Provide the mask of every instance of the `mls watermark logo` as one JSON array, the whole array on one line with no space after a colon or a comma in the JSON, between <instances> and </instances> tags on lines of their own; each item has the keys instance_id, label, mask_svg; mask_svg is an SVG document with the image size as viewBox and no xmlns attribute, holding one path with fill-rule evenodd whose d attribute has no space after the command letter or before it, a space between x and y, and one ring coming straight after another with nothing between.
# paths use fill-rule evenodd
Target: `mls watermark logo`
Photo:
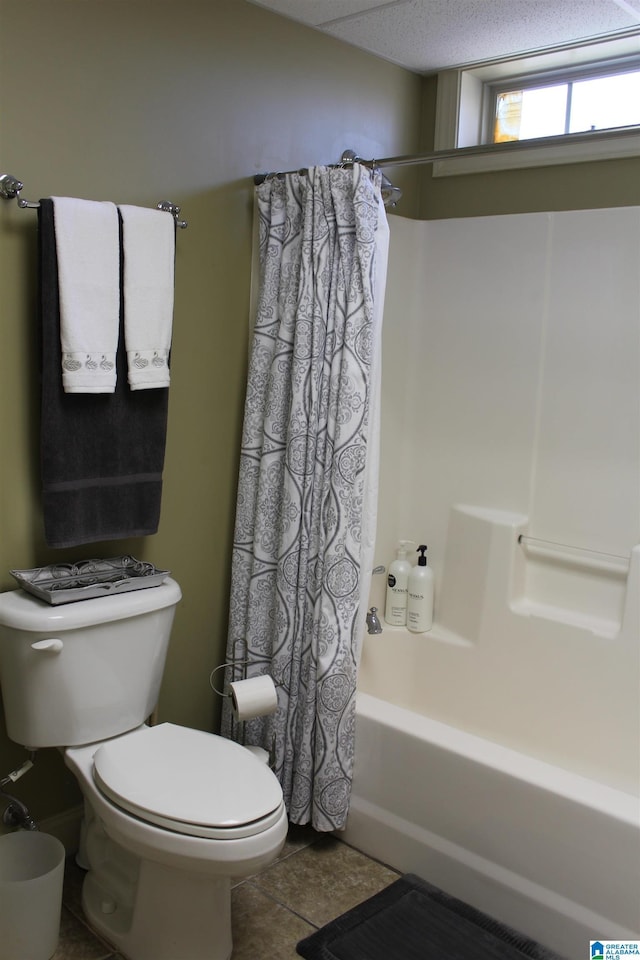
<instances>
[{"instance_id":1,"label":"mls watermark logo","mask_svg":"<svg viewBox=\"0 0 640 960\"><path fill-rule=\"evenodd\" d=\"M589 960L621 960L626 957L636 957L640 958L640 941L631 940L623 941L618 941L606 940L604 941L590 940L590 949Z\"/></svg>"}]
</instances>

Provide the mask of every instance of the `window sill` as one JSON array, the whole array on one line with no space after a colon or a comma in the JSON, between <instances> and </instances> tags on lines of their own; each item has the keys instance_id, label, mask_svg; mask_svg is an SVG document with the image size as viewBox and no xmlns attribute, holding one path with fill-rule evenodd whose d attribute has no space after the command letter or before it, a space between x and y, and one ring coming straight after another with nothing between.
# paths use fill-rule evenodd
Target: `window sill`
<instances>
[{"instance_id":1,"label":"window sill","mask_svg":"<svg viewBox=\"0 0 640 960\"><path fill-rule=\"evenodd\" d=\"M640 130L634 129L606 131L507 144L461 148L458 155L433 162L433 177L461 175L572 163L615 159L640 155Z\"/></svg>"}]
</instances>

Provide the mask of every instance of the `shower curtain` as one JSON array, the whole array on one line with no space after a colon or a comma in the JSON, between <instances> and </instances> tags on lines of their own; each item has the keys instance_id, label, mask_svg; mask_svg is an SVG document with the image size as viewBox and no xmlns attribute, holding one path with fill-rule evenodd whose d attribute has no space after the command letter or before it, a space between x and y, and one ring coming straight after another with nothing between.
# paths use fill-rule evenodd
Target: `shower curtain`
<instances>
[{"instance_id":1,"label":"shower curtain","mask_svg":"<svg viewBox=\"0 0 640 960\"><path fill-rule=\"evenodd\" d=\"M278 690L277 713L237 724L227 697L223 712L223 733L272 751L291 823L310 823L321 832L343 828L347 816L353 767L356 676L365 621L375 533L377 487L381 329L389 231L380 191L380 176L357 164L351 169L319 167L263 182L256 190L260 237L260 287L246 398L233 549L228 661L243 659L247 664L227 671L227 679L271 674Z\"/></svg>"}]
</instances>

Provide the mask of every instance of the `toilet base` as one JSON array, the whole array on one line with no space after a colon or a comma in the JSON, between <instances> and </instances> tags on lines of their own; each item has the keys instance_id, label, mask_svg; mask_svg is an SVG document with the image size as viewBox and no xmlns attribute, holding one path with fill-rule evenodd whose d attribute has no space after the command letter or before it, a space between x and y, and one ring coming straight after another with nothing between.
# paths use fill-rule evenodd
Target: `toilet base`
<instances>
[{"instance_id":1,"label":"toilet base","mask_svg":"<svg viewBox=\"0 0 640 960\"><path fill-rule=\"evenodd\" d=\"M97 870L88 872L83 885L82 903L85 914L91 926L129 960L230 960L232 948L231 929L230 879L223 877L206 877L191 874L149 861L140 861L123 851L126 860L123 865L105 862ZM131 876L132 867L137 876Z\"/></svg>"},{"instance_id":2,"label":"toilet base","mask_svg":"<svg viewBox=\"0 0 640 960\"><path fill-rule=\"evenodd\" d=\"M83 885L83 907L89 924L128 960L229 960L232 949L231 918L231 881L257 873L276 859L286 839L288 823L284 802L280 805L277 819L260 832L241 838L213 839L174 832L132 816L104 797L97 788L93 778L93 759L96 744L65 750L65 761L77 777L85 798L85 815L77 861L90 868Z\"/></svg>"}]
</instances>

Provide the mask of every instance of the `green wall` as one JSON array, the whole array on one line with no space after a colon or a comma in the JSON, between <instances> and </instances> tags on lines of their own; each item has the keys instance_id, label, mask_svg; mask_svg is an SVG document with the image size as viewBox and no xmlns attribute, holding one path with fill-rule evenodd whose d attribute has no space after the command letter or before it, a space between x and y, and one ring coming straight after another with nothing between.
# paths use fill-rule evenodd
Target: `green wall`
<instances>
[{"instance_id":1,"label":"green wall","mask_svg":"<svg viewBox=\"0 0 640 960\"><path fill-rule=\"evenodd\" d=\"M165 197L179 204L190 227L178 233L172 374L161 529L154 537L53 552L44 545L39 498L36 213L0 200L1 329L0 590L16 587L8 571L60 561L131 554L172 570L185 595L177 614L159 708L160 718L208 730L217 728L220 703L209 687L209 672L224 659L232 530L248 339L254 173L337 161L346 147L368 157L413 152L417 149L422 85L419 77L240 0L2 0L0 171L22 179L26 198L66 195L152 206ZM42 750L33 770L13 788L40 820L78 803L79 792L56 750ZM0 719L0 777L22 761L25 752L8 740ZM413 213L411 175L404 179L403 213Z\"/></svg>"},{"instance_id":2,"label":"green wall","mask_svg":"<svg viewBox=\"0 0 640 960\"><path fill-rule=\"evenodd\" d=\"M633 205L640 204L640 158L626 158L606 161L588 162L434 178L431 166L425 165L420 168L419 219L431 219L508 214L528 212L594 208ZM436 77L424 78L421 154L433 151L437 81ZM393 178L395 171L390 167L388 173Z\"/></svg>"}]
</instances>

